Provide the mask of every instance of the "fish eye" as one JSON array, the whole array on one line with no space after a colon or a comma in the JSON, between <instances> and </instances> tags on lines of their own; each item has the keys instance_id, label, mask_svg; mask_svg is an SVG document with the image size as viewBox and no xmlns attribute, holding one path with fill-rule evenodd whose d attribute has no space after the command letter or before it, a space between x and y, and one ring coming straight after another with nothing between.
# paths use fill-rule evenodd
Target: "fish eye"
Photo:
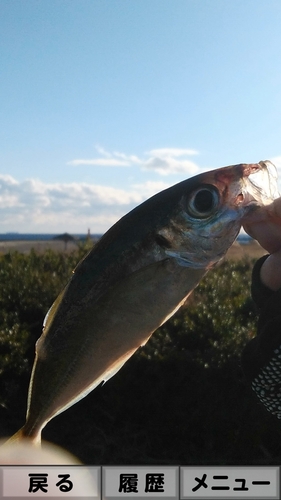
<instances>
[{"instance_id":1,"label":"fish eye","mask_svg":"<svg viewBox=\"0 0 281 500\"><path fill-rule=\"evenodd\" d=\"M215 187L211 186L206 186L199 188L193 192L189 198L188 203L188 211L191 216L199 218L205 218L209 217L218 206L219 204L219 195L218 191Z\"/></svg>"}]
</instances>

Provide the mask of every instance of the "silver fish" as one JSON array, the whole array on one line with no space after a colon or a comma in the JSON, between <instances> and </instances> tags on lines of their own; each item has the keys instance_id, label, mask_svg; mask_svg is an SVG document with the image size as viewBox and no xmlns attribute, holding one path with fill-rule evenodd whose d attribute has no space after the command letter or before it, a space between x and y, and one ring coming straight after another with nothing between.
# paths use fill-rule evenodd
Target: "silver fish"
<instances>
[{"instance_id":1,"label":"silver fish","mask_svg":"<svg viewBox=\"0 0 281 500\"><path fill-rule=\"evenodd\" d=\"M30 382L26 423L9 441L15 441L26 437L36 444L40 443L42 430L48 421L84 397L97 386L114 375L139 347L146 343L154 331L176 312L209 269L222 258L235 239L241 227L241 219L254 204L264 203L263 196L272 197L273 176L266 161L258 164L242 164L222 168L201 174L179 183L147 200L122 218L106 233L76 268L69 282L51 307L44 321L43 333L36 344L36 355ZM260 187L254 179L256 173L268 179L267 188Z\"/></svg>"}]
</instances>

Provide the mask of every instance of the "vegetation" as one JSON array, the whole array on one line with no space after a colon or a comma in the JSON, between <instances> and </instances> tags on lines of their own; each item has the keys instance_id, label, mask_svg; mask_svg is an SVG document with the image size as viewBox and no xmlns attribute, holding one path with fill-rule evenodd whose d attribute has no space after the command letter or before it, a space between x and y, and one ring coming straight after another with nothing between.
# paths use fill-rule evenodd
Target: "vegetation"
<instances>
[{"instance_id":1,"label":"vegetation","mask_svg":"<svg viewBox=\"0 0 281 500\"><path fill-rule=\"evenodd\" d=\"M240 365L240 357L243 347L256 332L256 315L249 291L253 261L223 262L205 277L182 309L155 333L145 347L139 350L111 380L49 423L43 433L43 437L64 447L89 464L280 464L280 424L261 407L245 383ZM34 345L41 333L43 320L48 309L71 275L72 270L86 250L82 247L72 254L56 253L48 250L41 256L32 251L28 256L14 252L0 256L0 431L2 437L13 434L24 423L28 385L34 356Z\"/></svg>"}]
</instances>

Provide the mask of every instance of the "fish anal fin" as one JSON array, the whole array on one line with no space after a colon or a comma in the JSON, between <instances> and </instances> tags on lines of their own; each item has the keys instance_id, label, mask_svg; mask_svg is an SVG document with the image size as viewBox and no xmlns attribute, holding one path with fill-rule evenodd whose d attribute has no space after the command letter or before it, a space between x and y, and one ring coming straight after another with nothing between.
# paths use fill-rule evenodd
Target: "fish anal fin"
<instances>
[{"instance_id":1,"label":"fish anal fin","mask_svg":"<svg viewBox=\"0 0 281 500\"><path fill-rule=\"evenodd\" d=\"M105 373L102 378L103 378L103 384L106 382L116 374L123 366L126 362L134 353L136 349L133 349L133 350L129 352L119 360L113 364L111 368L105 372ZM149 339L146 339L145 343Z\"/></svg>"}]
</instances>

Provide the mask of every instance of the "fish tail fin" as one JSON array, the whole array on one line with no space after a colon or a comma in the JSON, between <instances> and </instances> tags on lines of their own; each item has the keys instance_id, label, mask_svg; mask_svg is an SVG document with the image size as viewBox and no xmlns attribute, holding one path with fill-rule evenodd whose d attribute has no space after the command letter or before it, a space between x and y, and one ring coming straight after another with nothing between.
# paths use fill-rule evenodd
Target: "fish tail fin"
<instances>
[{"instance_id":1,"label":"fish tail fin","mask_svg":"<svg viewBox=\"0 0 281 500\"><path fill-rule=\"evenodd\" d=\"M20 429L5 442L4 445L10 445L10 444L22 442L24 440L30 444L34 445L35 446L41 446L41 432L37 433L33 435L27 435L25 432L25 428L24 426Z\"/></svg>"}]
</instances>

